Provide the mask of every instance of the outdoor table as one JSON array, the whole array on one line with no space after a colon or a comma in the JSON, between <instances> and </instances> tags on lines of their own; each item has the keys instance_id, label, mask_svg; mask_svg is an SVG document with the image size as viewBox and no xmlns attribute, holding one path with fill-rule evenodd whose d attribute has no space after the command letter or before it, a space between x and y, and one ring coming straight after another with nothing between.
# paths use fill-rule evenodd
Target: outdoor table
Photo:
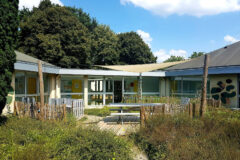
<instances>
[{"instance_id":1,"label":"outdoor table","mask_svg":"<svg viewBox=\"0 0 240 160\"><path fill-rule=\"evenodd\" d=\"M123 107L134 108L140 108L144 106L152 107L155 106L159 106L163 104L161 103L110 103L110 104L106 106L111 107L121 108L120 109L120 113L112 114L110 115L117 115L119 116L119 120L122 120L122 125L123 123L123 121L122 116L127 115L137 115L133 113L123 113ZM140 113L140 117L141 119L141 115ZM140 111L141 113L141 108Z\"/></svg>"}]
</instances>

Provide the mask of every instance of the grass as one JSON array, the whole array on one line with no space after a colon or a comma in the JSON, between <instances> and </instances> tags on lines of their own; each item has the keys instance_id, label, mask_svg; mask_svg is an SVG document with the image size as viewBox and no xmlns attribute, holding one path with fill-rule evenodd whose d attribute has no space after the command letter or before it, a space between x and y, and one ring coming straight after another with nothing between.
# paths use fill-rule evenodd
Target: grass
<instances>
[{"instance_id":1,"label":"grass","mask_svg":"<svg viewBox=\"0 0 240 160\"><path fill-rule=\"evenodd\" d=\"M73 160L77 160L81 159L86 160L100 160L104 159L108 160L123 159L131 159L130 148L129 150L131 144L121 137L117 137L110 132L100 131L95 129L87 128L82 128L76 127L76 121L70 116L68 116L68 122L45 121L41 121L28 118L24 118L10 117L6 118L2 117L0 119L0 159L3 160L7 159L28 160L46 160L50 159Z\"/></svg>"},{"instance_id":2,"label":"grass","mask_svg":"<svg viewBox=\"0 0 240 160\"><path fill-rule=\"evenodd\" d=\"M109 108L105 106L106 107L100 108L86 109L84 110L84 114L89 115L93 115L103 117L109 116L111 112L110 112Z\"/></svg>"},{"instance_id":3,"label":"grass","mask_svg":"<svg viewBox=\"0 0 240 160\"><path fill-rule=\"evenodd\" d=\"M180 104L181 100L181 98L175 97L167 97L151 96L143 96L142 99L142 103L158 103L173 104ZM125 97L124 103L137 103L138 101L138 96L136 95L131 95L133 96L129 96Z\"/></svg>"},{"instance_id":4,"label":"grass","mask_svg":"<svg viewBox=\"0 0 240 160\"><path fill-rule=\"evenodd\" d=\"M202 118L198 118L192 119L185 115L181 114L173 116L167 115L159 115L155 116L147 122L145 127L141 129L138 133L130 135L135 142L138 146L146 152L150 159L183 159L187 160L196 159L240 159L240 112L235 111L231 111L227 109L218 109L210 111Z\"/></svg>"}]
</instances>

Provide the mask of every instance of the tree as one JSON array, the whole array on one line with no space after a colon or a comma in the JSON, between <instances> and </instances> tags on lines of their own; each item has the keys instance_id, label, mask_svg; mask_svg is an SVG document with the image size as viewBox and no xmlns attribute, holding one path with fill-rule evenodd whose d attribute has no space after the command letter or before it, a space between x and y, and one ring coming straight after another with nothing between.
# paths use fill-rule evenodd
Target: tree
<instances>
[{"instance_id":1,"label":"tree","mask_svg":"<svg viewBox=\"0 0 240 160\"><path fill-rule=\"evenodd\" d=\"M20 31L19 50L30 55L61 67L70 68L88 68L90 65L90 34L87 28L79 21L77 17L72 14L69 10L64 7L59 6L51 4L50 0L45 0L40 3L39 8L34 8L30 16L20 23Z\"/></svg>"},{"instance_id":2,"label":"tree","mask_svg":"<svg viewBox=\"0 0 240 160\"><path fill-rule=\"evenodd\" d=\"M83 11L81 8L70 7L66 7L66 9L67 9L76 16L81 23L91 31L93 31L98 25L98 24L95 18L91 18L90 15L84 12Z\"/></svg>"},{"instance_id":3,"label":"tree","mask_svg":"<svg viewBox=\"0 0 240 160\"><path fill-rule=\"evenodd\" d=\"M118 45L118 38L116 34L107 26L103 25L99 25L99 26L95 28L92 34L92 45L91 52L92 64L101 65L110 65L117 64L119 60Z\"/></svg>"},{"instance_id":4,"label":"tree","mask_svg":"<svg viewBox=\"0 0 240 160\"><path fill-rule=\"evenodd\" d=\"M0 3L0 33L0 114L2 113L2 109L5 107L6 101L6 95L7 97L9 91L12 90L11 84L12 78L12 74L14 70L14 64L16 60L16 56L14 51L17 38L18 22L18 0L1 0Z\"/></svg>"},{"instance_id":5,"label":"tree","mask_svg":"<svg viewBox=\"0 0 240 160\"><path fill-rule=\"evenodd\" d=\"M128 32L126 33L122 33L118 34L119 42L119 50L120 58L119 60L121 64L139 64L156 63L157 56L155 58L149 47L136 32Z\"/></svg>"},{"instance_id":6,"label":"tree","mask_svg":"<svg viewBox=\"0 0 240 160\"><path fill-rule=\"evenodd\" d=\"M171 56L171 57L164 61L165 62L170 62L181 61L185 60L184 57L180 56Z\"/></svg>"},{"instance_id":7,"label":"tree","mask_svg":"<svg viewBox=\"0 0 240 160\"><path fill-rule=\"evenodd\" d=\"M193 53L189 58L191 59L201 56L205 54L204 52L193 52Z\"/></svg>"}]
</instances>

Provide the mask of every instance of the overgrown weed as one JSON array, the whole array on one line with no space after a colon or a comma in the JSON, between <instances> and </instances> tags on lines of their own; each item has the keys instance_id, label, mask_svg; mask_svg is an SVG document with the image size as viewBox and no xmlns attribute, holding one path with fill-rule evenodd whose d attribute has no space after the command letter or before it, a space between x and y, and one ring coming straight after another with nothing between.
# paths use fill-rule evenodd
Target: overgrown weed
<instances>
[{"instance_id":1,"label":"overgrown weed","mask_svg":"<svg viewBox=\"0 0 240 160\"><path fill-rule=\"evenodd\" d=\"M130 136L136 141L134 142L140 147L145 150L148 155L150 159L156 160L161 159L184 159L188 160L195 159L240 159L240 112L236 111L232 111L228 109L221 108L214 110L210 111L202 118L196 118L192 119L187 115L183 114L179 114L174 116L168 115L162 115L162 114L155 116L148 120L144 128L143 128L137 133Z\"/></svg>"},{"instance_id":2,"label":"overgrown weed","mask_svg":"<svg viewBox=\"0 0 240 160\"><path fill-rule=\"evenodd\" d=\"M42 121L26 118L9 117L6 122L0 125L0 159L4 159L31 160L41 160L54 159L77 160L81 159L88 160L100 160L104 159L109 160L114 159L131 159L130 153L129 144L126 140L120 137L116 137L113 133L101 131L95 129L76 127L76 122L72 116L68 115L66 121Z\"/></svg>"}]
</instances>

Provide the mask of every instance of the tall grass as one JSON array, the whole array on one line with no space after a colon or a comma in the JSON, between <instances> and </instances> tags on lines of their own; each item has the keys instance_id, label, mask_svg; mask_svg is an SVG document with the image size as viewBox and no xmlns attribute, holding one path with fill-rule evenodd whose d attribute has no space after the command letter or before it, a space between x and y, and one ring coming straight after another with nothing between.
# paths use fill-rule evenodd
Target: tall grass
<instances>
[{"instance_id":1,"label":"tall grass","mask_svg":"<svg viewBox=\"0 0 240 160\"><path fill-rule=\"evenodd\" d=\"M158 115L153 117L146 123L145 128L142 128L138 133L131 135L131 136L140 147L145 150L150 159L158 160L156 159L183 159L187 160L198 159L219 159L223 160L228 159L240 159L240 112L235 112L225 109L218 109L213 111L209 112L202 118L198 118L192 119L185 115L181 114L173 116L167 115Z\"/></svg>"},{"instance_id":2,"label":"tall grass","mask_svg":"<svg viewBox=\"0 0 240 160\"><path fill-rule=\"evenodd\" d=\"M180 104L181 100L181 98L177 97L172 97L174 96L168 97L152 96L142 96L142 98L141 102L144 103L158 103L173 104ZM138 97L137 95L133 95L129 96L125 96L123 100L124 103L137 103L139 102Z\"/></svg>"},{"instance_id":3,"label":"tall grass","mask_svg":"<svg viewBox=\"0 0 240 160\"><path fill-rule=\"evenodd\" d=\"M117 137L111 133L97 130L95 129L89 129L77 128L76 125L75 120L69 116L69 120L66 122L58 122L44 121L44 122L32 119L26 118L19 119L15 117L5 118L1 118L0 131L0 159L3 160L9 159L22 160L45 160L52 159L75 160L100 160L104 159L108 160L117 159L131 159L130 154L129 143L125 140L121 138Z\"/></svg>"}]
</instances>

